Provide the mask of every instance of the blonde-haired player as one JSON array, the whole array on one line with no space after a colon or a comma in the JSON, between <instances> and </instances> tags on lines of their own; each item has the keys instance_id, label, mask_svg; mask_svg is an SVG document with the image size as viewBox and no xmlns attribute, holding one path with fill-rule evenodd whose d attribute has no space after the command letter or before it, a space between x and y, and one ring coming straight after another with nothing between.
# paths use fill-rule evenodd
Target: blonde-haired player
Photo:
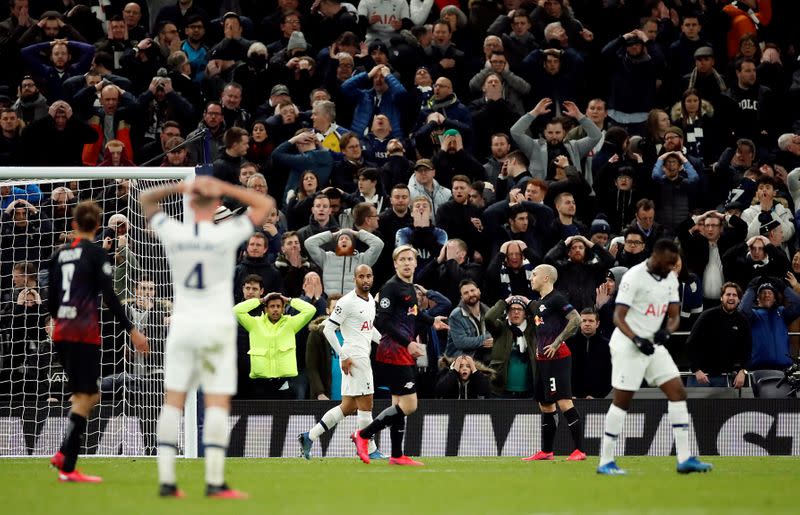
<instances>
[{"instance_id":1,"label":"blonde-haired player","mask_svg":"<svg viewBox=\"0 0 800 515\"><path fill-rule=\"evenodd\" d=\"M165 400L158 422L158 471L161 496L179 497L184 494L176 487L175 469L179 424L187 392L200 385L204 390L205 408L204 432L206 496L221 498L245 498L246 494L229 488L224 479L224 462L229 438L228 421L231 396L236 393L237 378L236 349L236 321L233 314L233 281L237 248L253 234L254 227L261 227L274 202L272 198L213 178L200 176L191 182L183 182L147 190L141 194L140 201L152 228L164 247L174 284L174 307L166 345L165 368ZM180 222L168 216L159 209L159 201L173 194L188 194L194 215L194 222ZM246 214L214 225L214 215L223 195L250 207Z\"/></svg>"},{"instance_id":2,"label":"blonde-haired player","mask_svg":"<svg viewBox=\"0 0 800 515\"><path fill-rule=\"evenodd\" d=\"M358 430L351 435L359 457L364 463L370 463L368 446L370 438L389 425L392 445L389 464L419 466L423 464L404 455L403 444L406 417L417 409L416 383L416 358L425 353L425 346L419 342L415 333L417 318L438 330L449 329L443 316L433 318L424 314L419 310L413 280L414 273L417 263L417 251L409 245L401 245L394 250L392 256L396 273L380 290L375 326L382 335L376 357L376 370L380 384L388 387L392 396L392 405L383 411L365 428Z\"/></svg>"}]
</instances>

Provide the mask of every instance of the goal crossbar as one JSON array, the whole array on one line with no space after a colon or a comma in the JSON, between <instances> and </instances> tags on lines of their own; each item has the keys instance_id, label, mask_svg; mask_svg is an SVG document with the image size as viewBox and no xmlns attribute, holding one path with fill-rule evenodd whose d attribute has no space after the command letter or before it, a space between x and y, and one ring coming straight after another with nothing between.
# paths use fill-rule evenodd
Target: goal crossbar
<instances>
[{"instance_id":1,"label":"goal crossbar","mask_svg":"<svg viewBox=\"0 0 800 515\"><path fill-rule=\"evenodd\" d=\"M195 174L195 167L154 167L150 168L136 167L1 167L0 172L0 180L31 179L157 179L182 179Z\"/></svg>"}]
</instances>

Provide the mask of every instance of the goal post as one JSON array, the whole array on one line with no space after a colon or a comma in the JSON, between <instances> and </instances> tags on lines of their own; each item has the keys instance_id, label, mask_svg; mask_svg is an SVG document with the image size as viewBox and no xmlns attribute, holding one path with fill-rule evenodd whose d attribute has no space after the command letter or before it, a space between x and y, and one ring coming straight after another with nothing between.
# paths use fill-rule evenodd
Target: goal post
<instances>
[{"instance_id":1,"label":"goal post","mask_svg":"<svg viewBox=\"0 0 800 515\"><path fill-rule=\"evenodd\" d=\"M100 319L103 342L101 357L101 402L88 424L84 447L88 454L115 456L155 455L157 449L156 424L163 397L163 367L164 345L171 314L172 286L168 264L161 245L147 226L138 198L142 191L157 185L193 177L197 173L194 167L0 167L0 239L0 443L0 456L51 455L57 450L66 425L69 401L63 369L53 351L47 309L47 262L54 249L68 240L71 207L79 201L92 198L103 208L103 223L96 240L107 252L114 268L114 287L131 321L148 336L151 351L147 356L136 353L125 333L106 308L101 309ZM181 442L185 457L198 456L196 394L187 398ZM186 199L175 195L161 202L166 213L179 219L191 215Z\"/></svg>"}]
</instances>

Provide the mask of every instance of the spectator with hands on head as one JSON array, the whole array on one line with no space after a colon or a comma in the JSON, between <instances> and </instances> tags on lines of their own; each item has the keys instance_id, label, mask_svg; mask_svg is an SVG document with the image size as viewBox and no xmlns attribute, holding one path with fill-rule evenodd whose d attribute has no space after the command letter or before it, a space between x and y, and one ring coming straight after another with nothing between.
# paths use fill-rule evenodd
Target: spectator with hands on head
<instances>
[{"instance_id":1,"label":"spectator with hands on head","mask_svg":"<svg viewBox=\"0 0 800 515\"><path fill-rule=\"evenodd\" d=\"M559 155L565 155L573 166L582 174L581 162L594 148L602 136L601 131L594 122L583 114L574 102L568 101L563 102L563 113L570 117L575 119L586 132L586 136L580 139L565 141L566 133L562 119L553 119L546 124L543 131L543 138L535 139L528 135L527 131L536 119L551 112L553 100L547 97L540 100L530 112L523 115L510 129L511 136L530 161L529 170L533 177L544 179L553 177L547 177L550 163Z\"/></svg>"},{"instance_id":2,"label":"spectator with hands on head","mask_svg":"<svg viewBox=\"0 0 800 515\"><path fill-rule=\"evenodd\" d=\"M436 397L446 399L481 399L490 398L491 393L490 380L491 370L481 365L480 369L471 356L465 354L457 357L451 362L445 357L441 358L439 365L440 370L435 389Z\"/></svg>"}]
</instances>

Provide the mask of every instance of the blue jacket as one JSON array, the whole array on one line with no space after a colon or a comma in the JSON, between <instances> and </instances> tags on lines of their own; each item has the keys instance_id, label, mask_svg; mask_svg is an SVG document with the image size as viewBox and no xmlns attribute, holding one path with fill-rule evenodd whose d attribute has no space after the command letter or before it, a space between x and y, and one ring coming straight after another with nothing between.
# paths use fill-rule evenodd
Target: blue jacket
<instances>
[{"instance_id":1,"label":"blue jacket","mask_svg":"<svg viewBox=\"0 0 800 515\"><path fill-rule=\"evenodd\" d=\"M66 100L71 102L73 100L64 97L63 82L70 77L82 74L88 71L95 53L95 46L78 41L68 41L67 46L74 59L64 69L63 75L59 75L58 71L50 64L45 64L39 54L42 50L50 52L51 42L47 41L28 46L21 50L21 56L27 68L35 75L44 81L47 100L53 102L57 100ZM79 56L75 59L75 52L79 52Z\"/></svg>"},{"instance_id":2,"label":"blue jacket","mask_svg":"<svg viewBox=\"0 0 800 515\"><path fill-rule=\"evenodd\" d=\"M325 149L317 149L302 153L297 152L295 146L287 141L282 143L273 151L272 158L274 164L278 164L289 168L289 175L283 196L284 200L289 191L297 188L300 176L305 170L313 170L317 176L320 189L326 187L329 181L333 166L334 159L332 153Z\"/></svg>"},{"instance_id":3,"label":"blue jacket","mask_svg":"<svg viewBox=\"0 0 800 515\"><path fill-rule=\"evenodd\" d=\"M757 369L783 369L789 367L792 363L789 348L789 339L787 325L800 316L800 296L790 287L785 287L783 294L789 304L785 306L779 306L769 309L753 306L756 296L754 288L749 288L743 297L739 309L750 320L752 335L752 353L748 368Z\"/></svg>"},{"instance_id":4,"label":"blue jacket","mask_svg":"<svg viewBox=\"0 0 800 515\"><path fill-rule=\"evenodd\" d=\"M376 111L375 101L376 93L366 72L361 72L346 80L341 86L341 92L356 104L351 128L354 133L361 137L368 128L374 115L382 114L388 117L392 127L391 138L404 138L401 126L402 119L401 108L401 96L406 93L405 88L395 76L390 74L384 78L389 88L383 94Z\"/></svg>"},{"instance_id":5,"label":"blue jacket","mask_svg":"<svg viewBox=\"0 0 800 515\"><path fill-rule=\"evenodd\" d=\"M42 198L42 193L40 187L36 184L26 184L28 185L12 186L10 194L0 198L0 209L5 209L13 202L19 199L23 199L33 204L38 204Z\"/></svg>"}]
</instances>

